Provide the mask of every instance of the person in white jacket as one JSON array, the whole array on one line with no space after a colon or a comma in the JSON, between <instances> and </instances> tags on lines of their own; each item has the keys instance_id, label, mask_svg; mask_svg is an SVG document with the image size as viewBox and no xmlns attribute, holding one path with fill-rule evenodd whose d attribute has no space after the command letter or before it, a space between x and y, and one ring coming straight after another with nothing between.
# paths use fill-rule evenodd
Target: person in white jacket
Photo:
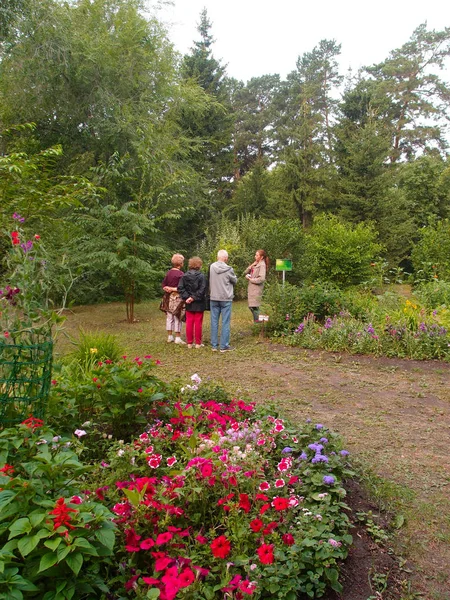
<instances>
[{"instance_id":1,"label":"person in white jacket","mask_svg":"<svg viewBox=\"0 0 450 600\"><path fill-rule=\"evenodd\" d=\"M227 264L228 260L228 254L226 250L219 250L217 257L217 261L210 265L209 274L210 298L211 340L212 351L217 351L219 348L219 321L221 316L222 318L220 337L220 352L225 352L235 349L230 346L230 325L232 306L232 302L234 295L234 286L237 282L237 278L232 268Z\"/></svg>"}]
</instances>

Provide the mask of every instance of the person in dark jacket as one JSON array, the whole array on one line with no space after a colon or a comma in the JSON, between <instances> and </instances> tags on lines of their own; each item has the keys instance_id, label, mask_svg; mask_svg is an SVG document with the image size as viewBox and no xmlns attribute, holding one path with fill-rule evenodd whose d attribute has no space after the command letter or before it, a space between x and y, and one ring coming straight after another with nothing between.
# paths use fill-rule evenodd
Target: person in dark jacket
<instances>
[{"instance_id":1,"label":"person in dark jacket","mask_svg":"<svg viewBox=\"0 0 450 600\"><path fill-rule=\"evenodd\" d=\"M197 256L189 259L188 265L189 269L180 280L178 287L178 291L182 299L185 300L186 316L186 339L188 344L188 348L193 348L195 338L195 349L202 348L202 329L203 317L206 306L206 292L207 282L205 276L200 270L202 266L202 260Z\"/></svg>"}]
</instances>

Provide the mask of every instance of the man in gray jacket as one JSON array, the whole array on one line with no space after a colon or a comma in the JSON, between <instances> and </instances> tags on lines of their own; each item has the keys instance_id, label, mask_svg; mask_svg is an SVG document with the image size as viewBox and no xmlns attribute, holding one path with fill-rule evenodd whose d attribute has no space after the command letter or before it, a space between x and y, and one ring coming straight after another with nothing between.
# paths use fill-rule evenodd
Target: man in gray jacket
<instances>
[{"instance_id":1,"label":"man in gray jacket","mask_svg":"<svg viewBox=\"0 0 450 600\"><path fill-rule=\"evenodd\" d=\"M226 352L234 349L229 345L230 337L230 322L231 318L232 302L234 294L234 286L237 282L237 278L232 268L227 264L228 260L228 254L226 250L219 250L217 257L217 261L211 264L209 272L210 290L211 343L212 350L217 352L219 339L218 333L220 316L222 316L222 324L220 338L220 352Z\"/></svg>"}]
</instances>

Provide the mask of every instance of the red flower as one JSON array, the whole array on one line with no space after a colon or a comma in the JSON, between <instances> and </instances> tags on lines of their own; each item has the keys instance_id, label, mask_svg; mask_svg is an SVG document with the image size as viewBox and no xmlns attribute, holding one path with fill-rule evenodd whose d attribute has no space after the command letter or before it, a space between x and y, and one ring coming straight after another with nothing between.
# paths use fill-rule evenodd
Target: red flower
<instances>
[{"instance_id":1,"label":"red flower","mask_svg":"<svg viewBox=\"0 0 450 600\"><path fill-rule=\"evenodd\" d=\"M283 543L289 546L293 545L295 542L293 535L288 533L289 534L284 534L282 537Z\"/></svg>"},{"instance_id":2,"label":"red flower","mask_svg":"<svg viewBox=\"0 0 450 600\"><path fill-rule=\"evenodd\" d=\"M125 530L126 539L125 542L125 549L129 552L136 552L140 550L139 540L141 539L141 536L136 534L135 530L132 528Z\"/></svg>"},{"instance_id":3,"label":"red flower","mask_svg":"<svg viewBox=\"0 0 450 600\"><path fill-rule=\"evenodd\" d=\"M178 581L181 588L183 588L187 587L192 584L195 580L195 576L193 572L190 568L186 567L179 575L178 577Z\"/></svg>"},{"instance_id":4,"label":"red flower","mask_svg":"<svg viewBox=\"0 0 450 600\"><path fill-rule=\"evenodd\" d=\"M159 534L157 537L156 541L156 545L163 545L169 542L173 537L172 533L166 532L165 533Z\"/></svg>"},{"instance_id":5,"label":"red flower","mask_svg":"<svg viewBox=\"0 0 450 600\"><path fill-rule=\"evenodd\" d=\"M163 552L153 552L151 553L155 560L155 570L157 571L161 571L167 568L169 564L173 562L173 559L169 557Z\"/></svg>"},{"instance_id":6,"label":"red flower","mask_svg":"<svg viewBox=\"0 0 450 600\"><path fill-rule=\"evenodd\" d=\"M239 590L244 593L250 595L252 595L255 590L257 586L256 582L252 582L248 580L244 580L239 583Z\"/></svg>"},{"instance_id":7,"label":"red flower","mask_svg":"<svg viewBox=\"0 0 450 600\"><path fill-rule=\"evenodd\" d=\"M267 525L264 529L263 531L264 535L270 535L273 531L278 525L278 523L273 521Z\"/></svg>"},{"instance_id":8,"label":"red flower","mask_svg":"<svg viewBox=\"0 0 450 600\"><path fill-rule=\"evenodd\" d=\"M14 472L14 467L11 465L5 464L0 470L0 472L2 472L6 475L11 476Z\"/></svg>"},{"instance_id":9,"label":"red flower","mask_svg":"<svg viewBox=\"0 0 450 600\"><path fill-rule=\"evenodd\" d=\"M261 529L263 527L263 523L262 520L257 518L258 519L255 519L250 522L250 526L253 532L258 533Z\"/></svg>"},{"instance_id":10,"label":"red flower","mask_svg":"<svg viewBox=\"0 0 450 600\"><path fill-rule=\"evenodd\" d=\"M285 498L279 497L275 497L272 503L272 506L278 511L286 510L289 506L289 500Z\"/></svg>"},{"instance_id":11,"label":"red flower","mask_svg":"<svg viewBox=\"0 0 450 600\"><path fill-rule=\"evenodd\" d=\"M270 509L270 504L266 503L260 509L259 513L262 515L269 509Z\"/></svg>"},{"instance_id":12,"label":"red flower","mask_svg":"<svg viewBox=\"0 0 450 600\"><path fill-rule=\"evenodd\" d=\"M210 545L211 550L214 557L224 559L230 553L231 549L231 545L228 539L223 535L215 539Z\"/></svg>"},{"instance_id":13,"label":"red flower","mask_svg":"<svg viewBox=\"0 0 450 600\"><path fill-rule=\"evenodd\" d=\"M239 495L239 508L243 509L245 513L246 513L250 512L251 506L248 495L244 493L243 493Z\"/></svg>"},{"instance_id":14,"label":"red flower","mask_svg":"<svg viewBox=\"0 0 450 600\"><path fill-rule=\"evenodd\" d=\"M147 550L154 546L155 543L153 539L151 538L147 538L140 543L140 548L143 550Z\"/></svg>"},{"instance_id":15,"label":"red flower","mask_svg":"<svg viewBox=\"0 0 450 600\"><path fill-rule=\"evenodd\" d=\"M261 563L264 564L271 564L274 562L274 558L273 551L274 545L272 544L263 544L258 548L257 552Z\"/></svg>"},{"instance_id":16,"label":"red flower","mask_svg":"<svg viewBox=\"0 0 450 600\"><path fill-rule=\"evenodd\" d=\"M202 477L206 478L211 476L213 472L213 468L211 463L207 462L208 463L205 463L200 466L200 470Z\"/></svg>"},{"instance_id":17,"label":"red flower","mask_svg":"<svg viewBox=\"0 0 450 600\"><path fill-rule=\"evenodd\" d=\"M26 425L26 427L33 430L33 431L36 429L44 426L44 421L40 419L31 416L27 419L25 420L20 424Z\"/></svg>"},{"instance_id":18,"label":"red flower","mask_svg":"<svg viewBox=\"0 0 450 600\"><path fill-rule=\"evenodd\" d=\"M64 498L59 498L56 502L54 510L48 512L50 515L54 515L56 517L54 521L54 530L58 529L61 526L65 526L71 529L75 528L70 522L71 518L70 513L77 513L78 511L67 506Z\"/></svg>"}]
</instances>

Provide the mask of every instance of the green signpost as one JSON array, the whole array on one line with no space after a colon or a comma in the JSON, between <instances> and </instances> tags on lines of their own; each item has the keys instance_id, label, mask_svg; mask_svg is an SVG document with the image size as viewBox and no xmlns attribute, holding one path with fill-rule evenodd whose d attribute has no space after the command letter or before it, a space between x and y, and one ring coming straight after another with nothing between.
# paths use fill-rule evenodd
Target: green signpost
<instances>
[{"instance_id":1,"label":"green signpost","mask_svg":"<svg viewBox=\"0 0 450 600\"><path fill-rule=\"evenodd\" d=\"M292 260L288 259L276 259L276 271L282 271L283 275L283 279L282 280L284 286L285 280L285 272L288 271L292 271Z\"/></svg>"}]
</instances>

